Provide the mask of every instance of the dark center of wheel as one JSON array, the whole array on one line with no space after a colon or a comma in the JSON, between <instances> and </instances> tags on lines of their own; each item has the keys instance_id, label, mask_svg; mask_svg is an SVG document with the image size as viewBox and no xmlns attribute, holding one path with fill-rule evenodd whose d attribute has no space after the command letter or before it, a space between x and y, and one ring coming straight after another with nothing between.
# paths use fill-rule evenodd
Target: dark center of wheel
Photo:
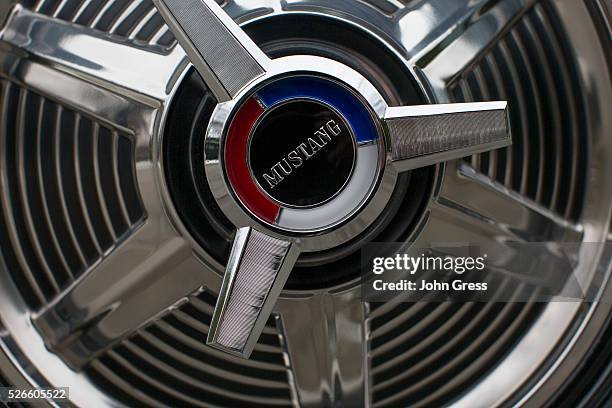
<instances>
[{"instance_id":1,"label":"dark center of wheel","mask_svg":"<svg viewBox=\"0 0 612 408\"><path fill-rule=\"evenodd\" d=\"M345 120L331 108L321 103L310 100L297 100L284 103L273 108L262 117L252 132L249 147L249 162L252 173L260 187L273 199L283 205L291 207L306 207L319 205L329 200L342 190L351 175L355 159L355 143L349 127Z\"/></svg>"}]
</instances>

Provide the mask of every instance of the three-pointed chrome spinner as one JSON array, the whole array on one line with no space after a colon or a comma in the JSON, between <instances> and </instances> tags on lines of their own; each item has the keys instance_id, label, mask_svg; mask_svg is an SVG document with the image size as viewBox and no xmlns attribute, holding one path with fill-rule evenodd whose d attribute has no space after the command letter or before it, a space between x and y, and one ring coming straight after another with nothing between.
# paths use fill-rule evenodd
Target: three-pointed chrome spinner
<instances>
[{"instance_id":1,"label":"three-pointed chrome spinner","mask_svg":"<svg viewBox=\"0 0 612 408\"><path fill-rule=\"evenodd\" d=\"M205 137L205 174L215 199L237 230L207 340L210 345L236 355L249 356L300 252L325 250L339 245L358 236L382 213L400 172L505 146L511 143L505 102L389 107L376 89L356 71L336 61L312 56L295 56L270 60L213 0L154 0L162 15L219 102L206 129L201 130Z\"/></svg>"}]
</instances>

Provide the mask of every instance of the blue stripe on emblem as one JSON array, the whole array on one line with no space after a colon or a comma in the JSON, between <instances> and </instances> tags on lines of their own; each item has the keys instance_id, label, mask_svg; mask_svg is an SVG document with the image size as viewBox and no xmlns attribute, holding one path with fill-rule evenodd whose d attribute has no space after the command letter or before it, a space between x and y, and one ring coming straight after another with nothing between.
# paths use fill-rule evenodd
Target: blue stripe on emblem
<instances>
[{"instance_id":1,"label":"blue stripe on emblem","mask_svg":"<svg viewBox=\"0 0 612 408\"><path fill-rule=\"evenodd\" d=\"M371 117L365 106L360 102L356 96L342 86L331 81L309 76L296 76L279 80L263 87L257 94L266 107L271 107L280 102L298 98L308 98L318 100L331 106L343 116L350 125L355 135L358 144L374 141L379 137Z\"/></svg>"}]
</instances>

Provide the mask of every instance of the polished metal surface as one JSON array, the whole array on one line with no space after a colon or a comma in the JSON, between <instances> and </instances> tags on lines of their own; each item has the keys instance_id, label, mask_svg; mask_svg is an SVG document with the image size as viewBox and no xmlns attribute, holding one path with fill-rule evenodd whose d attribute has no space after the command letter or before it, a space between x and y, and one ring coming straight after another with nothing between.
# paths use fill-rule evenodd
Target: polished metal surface
<instances>
[{"instance_id":1,"label":"polished metal surface","mask_svg":"<svg viewBox=\"0 0 612 408\"><path fill-rule=\"evenodd\" d=\"M2 71L5 76L9 76L41 93L52 97L70 106L76 106L95 116L122 128L134 130L127 121L125 113L131 109L151 110L158 107L166 97L166 84L185 54L177 50L165 56L111 40L100 34L80 27L67 24L27 10L17 5L12 11L0 35L3 42L8 45L2 51ZM26 52L34 58L22 58L21 52ZM142 76L136 64L141 64L140 69L148 74ZM141 117L147 112L140 112Z\"/></svg>"},{"instance_id":2,"label":"polished metal surface","mask_svg":"<svg viewBox=\"0 0 612 408\"><path fill-rule=\"evenodd\" d=\"M208 327L181 312L179 306L194 303L212 313L212 308L192 299L203 287L218 294L224 267L209 256L189 237L165 190L159 151L166 112L180 80L189 65L181 46L169 49L149 48L153 37L140 43L121 40L99 28L105 12L96 12L98 29L83 19L94 2L84 0L72 17L65 17L70 1L60 2L55 9L40 0L32 11L0 5L0 20L10 11L1 35L0 74L4 80L25 87L128 135L135 144L136 181L147 219L141 225L41 310L29 308L7 267L5 253L0 264L0 346L16 369L6 371L17 380L39 385L71 386L71 402L79 406L122 406L121 394L144 398L150 406L163 406L163 395L170 395L178 405L204 405L202 401L163 383L163 378L172 378L172 384L195 384L203 389L214 388L159 360L164 353L145 354L131 335L153 321L196 349L203 346L216 360L217 366L199 354L188 355L145 330L144 338L185 364L205 368L199 379L225 375L263 386L292 388L292 405L317 406L346 400L360 406L398 406L410 398L418 406L432 405L452 395L454 406L485 407L505 405L510 396L520 398L521 404L552 392L551 385L560 383L571 374L571 361L578 361L592 342L602 317L608 314L604 303L546 303L525 330L517 327L530 311L509 306L500 311L488 309L471 316L474 305L461 306L455 314L449 305L411 307L399 312L391 304L372 310L357 300L360 292L353 286L301 292L283 291L273 312L277 316L286 360L276 367L261 361L236 359L202 344ZM453 102L450 90L528 11L542 15L541 3L559 14L558 24L567 35L572 55L579 61L574 85L589 126L580 134L590 143L584 198L572 193L585 204L577 219L569 218L541 200L526 199L527 187L492 181L474 166L451 162L439 167L443 176L427 209L427 224L417 235L422 240L518 239L599 242L609 236L611 157L609 138L612 120L605 110L612 102L608 63L597 44L597 29L584 3L571 0L537 1L463 1L383 2L389 8L367 2L311 0L275 1L230 0L223 7L240 24L258 23L270 24L289 15L322 18L367 33L412 72L431 103ZM484 351L470 360L463 354L436 367L432 374L414 371L405 362L453 327L462 317L473 316L472 322L453 335ZM610 264L609 254L585 254L580 256L576 274L587 282L596 269ZM288 380L228 373L225 363L237 367L269 367L288 374ZM372 219L396 186L397 171L386 165L378 204L371 207ZM519 95L496 95L500 100L520 99L537 111L543 99L532 98L516 71L511 73ZM197 326L200 343L157 317L169 312L173 317ZM526 55L530 45L512 34L500 50L509 55L508 44ZM514 144L529 132L521 121L528 116L522 111L512 125ZM112 347L120 343L142 356L142 366L127 361L125 348L118 352ZM288 405L284 399L251 398L252 406ZM382 381L372 380L396 368L401 366L406 374ZM504 327L508 335L492 337L491 330L505 322L518 322ZM249 400L246 385L244 394L238 390L213 392ZM483 358L495 362L486 373L475 373ZM237 226L261 227L249 217L230 216L243 220ZM505 354L493 359L484 337ZM465 367L448 381L437 382L461 363ZM438 330L424 336L420 330L444 319ZM137 2L130 2L117 21L126 21ZM106 393L96 386L101 377L117 394ZM478 323L487 328L470 337L462 337ZM312 248L332 246L337 238L313 244ZM526 32L530 32L540 20L527 18ZM96 381L81 369L84 365L100 375ZM362 228L355 224L344 232L356 236ZM517 340L505 350L501 344L515 334ZM399 335L392 335L402 323L411 327ZM95 350L81 348L90 340L96 340ZM98 358L107 354L119 369ZM255 346L255 352L272 348L266 344ZM106 10L113 10L113 2L103 2ZM161 37L168 27L162 27L154 36ZM275 336L276 331L267 327L263 332ZM392 360L382 359L389 353L397 353ZM170 377L156 377L158 369ZM526 377L535 379L524 389ZM437 353L428 353L434 364ZM128 378L137 378L142 389ZM538 33L532 43L539 47Z\"/></svg>"},{"instance_id":3,"label":"polished metal surface","mask_svg":"<svg viewBox=\"0 0 612 408\"><path fill-rule=\"evenodd\" d=\"M155 4L194 65L220 102L229 100L236 96L241 89L255 79L264 74L269 60L229 16L223 10L214 0L154 0Z\"/></svg>"},{"instance_id":4,"label":"polished metal surface","mask_svg":"<svg viewBox=\"0 0 612 408\"><path fill-rule=\"evenodd\" d=\"M228 352L237 354L246 358L250 356L256 343L298 256L297 244L270 237L254 229L247 227L236 230L236 235L213 316L207 340L207 344Z\"/></svg>"},{"instance_id":5,"label":"polished metal surface","mask_svg":"<svg viewBox=\"0 0 612 408\"><path fill-rule=\"evenodd\" d=\"M423 232L425 240L431 242L443 241L445 237L453 242L463 235L477 242L489 240L517 239L528 242L566 241L571 242L582 241L584 232L583 226L567 221L556 214L539 206L532 201L481 175L465 163L449 164L448 180L442 188L436 202L432 207L431 224L442 222L447 225L432 226ZM455 214L449 218L448 213Z\"/></svg>"},{"instance_id":6,"label":"polished metal surface","mask_svg":"<svg viewBox=\"0 0 612 408\"><path fill-rule=\"evenodd\" d=\"M155 169L151 164L150 139L158 117L158 111L168 97L167 86L175 81L176 69L182 66L184 55L178 47L168 54L159 54L108 39L104 36L45 17L16 6L0 36L7 46L2 52L2 73L16 82L57 101L126 134L134 144L136 160L142 164L136 168L136 179L147 219L125 239L118 241L115 250L103 253L101 258L62 291L33 317L35 324L46 336L48 346L64 356L69 365L81 367L106 348L203 285L208 281L212 287L219 284L215 275L196 259L185 239L177 235L163 210L155 184ZM151 73L147 76L140 75L133 62L144 64L139 71ZM30 58L23 58L17 51L21 45ZM168 268L176 268L177 275L168 274ZM150 295L159 290L167 294ZM14 31L21 26L25 32ZM165 291L173 281L172 290ZM94 343L86 338L97 338ZM106 58L114 54L119 58Z\"/></svg>"},{"instance_id":7,"label":"polished metal surface","mask_svg":"<svg viewBox=\"0 0 612 408\"><path fill-rule=\"evenodd\" d=\"M345 293L331 294L320 293L310 296L280 299L277 308L280 314L279 326L284 338L284 344L295 384L298 391L300 407L312 407L341 405L348 406L369 406L369 366L368 341L369 331L367 318L369 310L367 305L361 301L360 291L350 291Z\"/></svg>"},{"instance_id":8,"label":"polished metal surface","mask_svg":"<svg viewBox=\"0 0 612 408\"><path fill-rule=\"evenodd\" d=\"M447 88L461 73L466 71L471 63L478 58L480 54L497 41L499 35L533 6L536 0L511 0L501 1L493 7L487 8L492 2L486 1L474 1L464 0L456 2L449 0L441 3L454 3L454 7L450 6L451 10L461 13L464 22L478 15L476 20L463 26L454 19L442 20L443 24L438 29L448 30L439 36L435 43L431 43L424 47L417 46L410 52L412 60L419 74L426 78L439 103L444 103L450 101ZM443 43L448 39L453 40L445 46L436 47L436 43ZM481 9L485 11L480 14Z\"/></svg>"},{"instance_id":9,"label":"polished metal surface","mask_svg":"<svg viewBox=\"0 0 612 408\"><path fill-rule=\"evenodd\" d=\"M507 108L506 102L488 102L488 103L432 105L388 108L384 118L391 140L394 166L403 171L437 163L441 161L456 159L510 145L511 141Z\"/></svg>"}]
</instances>

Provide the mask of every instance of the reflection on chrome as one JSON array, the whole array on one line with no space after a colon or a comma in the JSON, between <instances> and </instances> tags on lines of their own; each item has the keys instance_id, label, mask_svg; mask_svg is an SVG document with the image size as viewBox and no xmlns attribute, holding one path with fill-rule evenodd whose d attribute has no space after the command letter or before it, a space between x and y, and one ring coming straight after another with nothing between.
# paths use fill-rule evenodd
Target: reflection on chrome
<instances>
[{"instance_id":1,"label":"reflection on chrome","mask_svg":"<svg viewBox=\"0 0 612 408\"><path fill-rule=\"evenodd\" d=\"M610 313L610 216L612 208L612 131L608 12L604 1L546 0L337 0L209 0L97 1L7 0L0 8L0 386L70 387L70 403L76 406L428 406L487 407L507 405L580 405L582 396L603 395L596 367L610 355L594 354ZM337 112L354 129L365 122L377 136L360 145L361 132L352 132L356 152L354 169L329 200L306 209L273 201L256 183L247 183L255 203L239 196L227 173L226 144L228 127L245 102L267 86L294 75L324 79L345 90L338 100L293 90L289 98L311 98ZM381 303L362 301L360 256L374 243L396 243L403 249L426 247L431 243L487 242L498 249L544 241L539 260L570 259L568 270L588 301L540 301L507 285L503 302L413 302L402 292ZM567 288L556 273L534 277L562 291ZM499 262L493 275L531 279ZM311 192L297 181L304 165L285 183L306 196ZM271 145L271 166L290 153ZM334 170L335 159L321 149L322 166ZM247 146L260 116L253 115L253 126L242 130ZM350 98L358 114L338 108ZM277 215L268 220L257 212L263 206ZM572 372L585 380L583 385L572 382Z\"/></svg>"}]
</instances>

